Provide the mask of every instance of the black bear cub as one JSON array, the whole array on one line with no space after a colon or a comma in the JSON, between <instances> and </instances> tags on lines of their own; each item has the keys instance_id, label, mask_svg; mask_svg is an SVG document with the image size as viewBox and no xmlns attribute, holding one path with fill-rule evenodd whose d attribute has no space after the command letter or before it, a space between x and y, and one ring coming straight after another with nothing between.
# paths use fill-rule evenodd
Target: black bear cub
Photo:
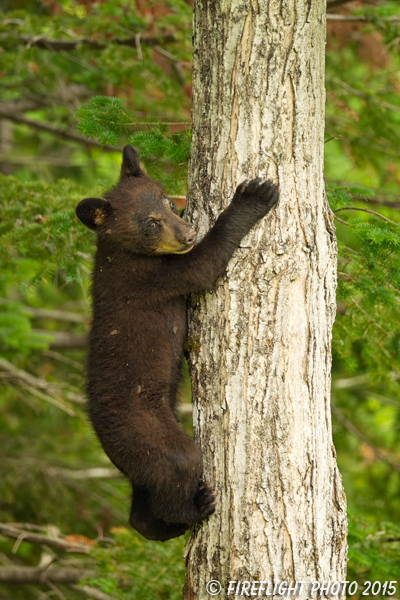
<instances>
[{"instance_id":1,"label":"black bear cub","mask_svg":"<svg viewBox=\"0 0 400 600\"><path fill-rule=\"evenodd\" d=\"M92 281L93 315L88 364L87 389L90 419L105 452L117 468L129 479L132 489L130 524L146 538L154 540L165 540L182 535L191 524L200 522L215 510L215 500L212 488L202 478L202 456L199 447L179 427L175 414L176 394L181 374L186 327L185 295L210 289L223 273L231 256L249 230L275 205L278 199L277 187L272 182L257 179L240 184L231 202L202 241L195 246L196 232L180 218L172 201L167 198L161 186L142 171L137 152L130 146L125 146L119 182L102 198L86 198L77 205L76 213L82 223L97 233L97 248Z\"/></svg>"}]
</instances>

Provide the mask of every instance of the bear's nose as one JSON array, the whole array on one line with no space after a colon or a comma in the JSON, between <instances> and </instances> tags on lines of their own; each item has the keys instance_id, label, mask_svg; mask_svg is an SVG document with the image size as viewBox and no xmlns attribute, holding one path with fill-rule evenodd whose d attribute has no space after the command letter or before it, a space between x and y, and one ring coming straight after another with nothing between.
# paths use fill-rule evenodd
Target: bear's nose
<instances>
[{"instance_id":1,"label":"bear's nose","mask_svg":"<svg viewBox=\"0 0 400 600\"><path fill-rule=\"evenodd\" d=\"M194 243L197 235L197 232L193 230L192 230L185 236L184 241L185 244L190 245Z\"/></svg>"}]
</instances>

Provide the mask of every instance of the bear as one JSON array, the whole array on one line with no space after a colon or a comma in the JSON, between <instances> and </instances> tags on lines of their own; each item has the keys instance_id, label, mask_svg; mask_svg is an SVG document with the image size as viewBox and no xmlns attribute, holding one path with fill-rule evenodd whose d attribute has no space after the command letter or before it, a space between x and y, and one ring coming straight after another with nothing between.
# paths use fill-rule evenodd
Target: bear
<instances>
[{"instance_id":1,"label":"bear","mask_svg":"<svg viewBox=\"0 0 400 600\"><path fill-rule=\"evenodd\" d=\"M245 235L278 202L278 187L270 181L247 180L238 186L232 200L203 239L196 244L196 231L180 217L174 204L166 195L161 185L149 177L140 165L139 154L128 144L123 150L122 166L117 184L101 198L85 198L77 205L76 214L82 223L97 233L97 245L92 276L92 324L90 332L86 388L89 418L103 449L112 462L129 480L132 490L129 524L147 539L164 541L181 535L192 525L200 522L215 511L214 489L203 478L202 451L179 426L176 414L176 395L181 376L187 327L186 295L210 290L224 272L231 257Z\"/></svg>"}]
</instances>

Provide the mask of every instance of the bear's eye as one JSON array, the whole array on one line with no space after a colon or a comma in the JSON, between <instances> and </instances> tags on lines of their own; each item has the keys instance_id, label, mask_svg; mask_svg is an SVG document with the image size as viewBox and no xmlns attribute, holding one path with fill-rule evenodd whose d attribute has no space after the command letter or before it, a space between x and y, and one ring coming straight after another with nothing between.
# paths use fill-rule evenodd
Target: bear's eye
<instances>
[{"instance_id":1,"label":"bear's eye","mask_svg":"<svg viewBox=\"0 0 400 600\"><path fill-rule=\"evenodd\" d=\"M157 227L157 223L153 220L151 221L149 221L148 226L149 229L153 230Z\"/></svg>"}]
</instances>

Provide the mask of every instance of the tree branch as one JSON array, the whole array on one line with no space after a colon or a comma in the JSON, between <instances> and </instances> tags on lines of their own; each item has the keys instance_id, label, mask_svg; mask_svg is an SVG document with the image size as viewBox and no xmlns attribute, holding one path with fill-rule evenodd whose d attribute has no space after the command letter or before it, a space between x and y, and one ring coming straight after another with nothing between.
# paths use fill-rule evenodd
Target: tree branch
<instances>
[{"instance_id":1,"label":"tree branch","mask_svg":"<svg viewBox=\"0 0 400 600\"><path fill-rule=\"evenodd\" d=\"M353 1L354 0L329 0L327 3L327 11L341 6Z\"/></svg>"},{"instance_id":2,"label":"tree branch","mask_svg":"<svg viewBox=\"0 0 400 600\"><path fill-rule=\"evenodd\" d=\"M86 403L84 397L71 391L65 391L58 385L50 383L43 379L37 377L23 370L16 367L7 360L0 357L0 378L8 380L29 390L41 390L51 395L51 399L57 401L61 408L67 409L68 407L61 404L58 398L65 396L70 402L81 405Z\"/></svg>"},{"instance_id":3,"label":"tree branch","mask_svg":"<svg viewBox=\"0 0 400 600\"><path fill-rule=\"evenodd\" d=\"M392 201L388 199L376 197L374 198L368 197L368 199L363 198L359 196L353 196L354 199L373 204L380 206L384 206L391 209L395 209L399 211L400 211L400 202Z\"/></svg>"},{"instance_id":4,"label":"tree branch","mask_svg":"<svg viewBox=\"0 0 400 600\"><path fill-rule=\"evenodd\" d=\"M339 222L347 226L350 224L345 221L341 219L335 215L334 214L334 218Z\"/></svg>"},{"instance_id":5,"label":"tree branch","mask_svg":"<svg viewBox=\"0 0 400 600\"><path fill-rule=\"evenodd\" d=\"M50 342L49 347L54 350L87 349L88 341L88 336L85 334L72 334L68 332L56 331L52 331L44 329L33 329L32 331L35 333L50 335L53 337L53 341Z\"/></svg>"},{"instance_id":6,"label":"tree branch","mask_svg":"<svg viewBox=\"0 0 400 600\"><path fill-rule=\"evenodd\" d=\"M327 14L325 19L332 21L365 22L374 22L375 19L370 17L350 15ZM388 22L400 22L400 17L380 17L380 20Z\"/></svg>"},{"instance_id":7,"label":"tree branch","mask_svg":"<svg viewBox=\"0 0 400 600\"><path fill-rule=\"evenodd\" d=\"M98 142L83 137L77 134L64 130L53 127L53 126L26 118L6 110L0 106L0 118L7 119L16 123L26 125L33 128L50 133L62 139L74 141L87 146L101 148L104 150L116 152L122 152L122 149L108 145L101 146Z\"/></svg>"},{"instance_id":8,"label":"tree branch","mask_svg":"<svg viewBox=\"0 0 400 600\"><path fill-rule=\"evenodd\" d=\"M61 538L52 537L24 530L12 524L0 523L0 534L6 537L17 539L18 542L25 541L29 543L43 545L53 549L81 554L87 554L89 550L89 545L79 542L66 541Z\"/></svg>"},{"instance_id":9,"label":"tree branch","mask_svg":"<svg viewBox=\"0 0 400 600\"><path fill-rule=\"evenodd\" d=\"M103 49L112 44L137 48L138 41L142 44L148 46L156 46L165 43L174 43L177 41L173 34L161 34L157 36L143 35L139 34L128 38L118 38L112 37L103 42L98 40L87 38L78 38L71 40L50 39L43 36L36 36L34 37L22 35L15 37L15 43L26 45L28 47L35 47L41 49L53 51L71 51L81 44L93 49Z\"/></svg>"},{"instance_id":10,"label":"tree branch","mask_svg":"<svg viewBox=\"0 0 400 600\"><path fill-rule=\"evenodd\" d=\"M77 584L82 579L94 574L93 570L62 568L49 568L45 569L37 567L0 567L0 582L8 584L42 584L51 583L65 585Z\"/></svg>"},{"instance_id":11,"label":"tree branch","mask_svg":"<svg viewBox=\"0 0 400 600\"><path fill-rule=\"evenodd\" d=\"M120 472L116 468L98 467L94 467L92 468L75 470L57 467L51 467L46 470L49 475L63 477L69 479L81 480L94 479L100 479L121 478L122 476Z\"/></svg>"},{"instance_id":12,"label":"tree branch","mask_svg":"<svg viewBox=\"0 0 400 600\"><path fill-rule=\"evenodd\" d=\"M10 112L13 114L17 113L21 113L29 111L33 111L38 109L51 106L52 103L47 99L44 98L39 100L36 100L28 98L16 98L16 99L5 101L0 102L0 112Z\"/></svg>"},{"instance_id":13,"label":"tree branch","mask_svg":"<svg viewBox=\"0 0 400 600\"><path fill-rule=\"evenodd\" d=\"M389 465L395 472L400 472L400 465L395 462L385 454L362 433L358 429L353 423L346 418L340 409L333 405L332 406L332 412L339 423L358 439L371 448L375 454L376 458Z\"/></svg>"},{"instance_id":14,"label":"tree branch","mask_svg":"<svg viewBox=\"0 0 400 600\"><path fill-rule=\"evenodd\" d=\"M34 318L46 319L62 321L79 324L84 324L88 322L89 318L85 315L80 313L76 313L60 310L56 310L40 309L24 306L23 310L29 314Z\"/></svg>"},{"instance_id":15,"label":"tree branch","mask_svg":"<svg viewBox=\"0 0 400 600\"><path fill-rule=\"evenodd\" d=\"M396 225L396 223L390 219L384 216L379 213L368 209L356 207L342 207L332 211L335 213L345 210L353 210L366 212L375 216L381 218L386 221Z\"/></svg>"},{"instance_id":16,"label":"tree branch","mask_svg":"<svg viewBox=\"0 0 400 600\"><path fill-rule=\"evenodd\" d=\"M71 589L72 588L88 597L92 600L113 600L112 597L95 588L87 586L83 586L75 585L71 585Z\"/></svg>"},{"instance_id":17,"label":"tree branch","mask_svg":"<svg viewBox=\"0 0 400 600\"><path fill-rule=\"evenodd\" d=\"M347 83L335 78L333 81L338 84L344 89L351 94L361 98L366 101L370 101L377 105L397 113L400 113L400 108L384 101L377 100L368 96L365 94L348 85ZM399 20L400 22L400 17Z\"/></svg>"},{"instance_id":18,"label":"tree branch","mask_svg":"<svg viewBox=\"0 0 400 600\"><path fill-rule=\"evenodd\" d=\"M83 324L87 323L89 321L89 317L81 313L71 312L65 310L59 309L46 309L34 308L29 306L23 305L23 311L28 314L35 318L48 319L52 320L65 321L70 323ZM5 305L9 303L9 300L0 297L0 305Z\"/></svg>"}]
</instances>

